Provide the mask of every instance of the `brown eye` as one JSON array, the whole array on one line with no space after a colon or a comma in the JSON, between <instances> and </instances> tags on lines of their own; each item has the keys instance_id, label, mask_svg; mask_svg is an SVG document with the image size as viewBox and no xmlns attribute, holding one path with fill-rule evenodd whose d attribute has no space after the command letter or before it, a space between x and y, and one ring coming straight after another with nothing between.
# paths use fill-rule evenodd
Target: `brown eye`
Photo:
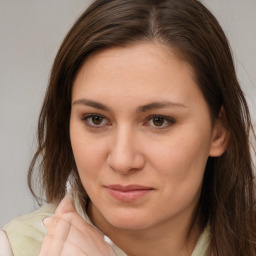
<instances>
[{"instance_id":1,"label":"brown eye","mask_svg":"<svg viewBox=\"0 0 256 256\"><path fill-rule=\"evenodd\" d=\"M153 124L156 126L162 126L164 124L165 120L163 117L154 117L152 120Z\"/></svg>"},{"instance_id":2,"label":"brown eye","mask_svg":"<svg viewBox=\"0 0 256 256\"><path fill-rule=\"evenodd\" d=\"M100 128L106 126L108 123L107 119L103 116L95 114L89 114L85 116L82 119L85 124L90 127L96 128Z\"/></svg>"},{"instance_id":3,"label":"brown eye","mask_svg":"<svg viewBox=\"0 0 256 256\"><path fill-rule=\"evenodd\" d=\"M94 125L100 125L102 123L103 119L103 117L101 116L93 116L92 115L91 120Z\"/></svg>"},{"instance_id":4,"label":"brown eye","mask_svg":"<svg viewBox=\"0 0 256 256\"><path fill-rule=\"evenodd\" d=\"M157 129L162 129L167 128L174 124L175 122L176 121L172 118L167 116L155 115L149 117L147 122L144 124Z\"/></svg>"}]
</instances>

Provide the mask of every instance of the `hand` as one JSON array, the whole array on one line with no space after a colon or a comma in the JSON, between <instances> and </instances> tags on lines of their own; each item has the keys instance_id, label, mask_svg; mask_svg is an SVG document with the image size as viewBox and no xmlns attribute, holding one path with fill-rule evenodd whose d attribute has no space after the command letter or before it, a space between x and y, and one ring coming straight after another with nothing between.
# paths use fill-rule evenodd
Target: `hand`
<instances>
[{"instance_id":1,"label":"hand","mask_svg":"<svg viewBox=\"0 0 256 256\"><path fill-rule=\"evenodd\" d=\"M48 233L45 237L40 253L40 256L69 256L73 255L80 256L116 256L116 255L110 245L106 243L103 236L98 230L87 223L85 221L77 212L74 205L72 198L68 195L66 195L56 210L55 215L46 219L45 219L44 223L48 231Z\"/></svg>"}]
</instances>

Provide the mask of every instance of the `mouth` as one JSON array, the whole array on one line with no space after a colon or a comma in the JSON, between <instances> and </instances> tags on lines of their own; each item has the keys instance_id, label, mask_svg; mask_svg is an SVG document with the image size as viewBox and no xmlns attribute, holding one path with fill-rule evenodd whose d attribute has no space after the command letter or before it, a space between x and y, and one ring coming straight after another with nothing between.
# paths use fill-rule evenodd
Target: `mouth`
<instances>
[{"instance_id":1,"label":"mouth","mask_svg":"<svg viewBox=\"0 0 256 256\"><path fill-rule=\"evenodd\" d=\"M153 188L134 184L123 186L124 185L115 184L113 185L105 186L105 187L110 195L110 196L119 201L126 202L132 202L141 198L145 196L152 191L153 191Z\"/></svg>"}]
</instances>

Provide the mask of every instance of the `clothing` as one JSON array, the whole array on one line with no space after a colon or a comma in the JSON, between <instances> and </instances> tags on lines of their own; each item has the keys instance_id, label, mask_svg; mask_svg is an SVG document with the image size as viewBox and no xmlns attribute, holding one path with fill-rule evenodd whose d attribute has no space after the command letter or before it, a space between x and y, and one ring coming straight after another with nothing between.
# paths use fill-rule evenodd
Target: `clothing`
<instances>
[{"instance_id":1,"label":"clothing","mask_svg":"<svg viewBox=\"0 0 256 256\"><path fill-rule=\"evenodd\" d=\"M47 231L42 222L44 218L54 215L55 210L56 206L52 204L47 204L38 210L32 213L20 217L15 219L2 228L6 232L8 239L2 239L1 241L1 233L0 236L0 248L8 248L8 240L11 246L14 256L38 256L39 254L42 242ZM209 243L209 228L208 226L200 236L198 240L197 244L191 256L207 256L207 250ZM90 221L88 216L83 212L82 208L78 206L77 200L74 200L78 213L84 218L86 222L92 225ZM112 247L115 252L117 256L127 256L124 252L113 243ZM8 254L3 254L2 255L0 251L0 256L7 256Z\"/></svg>"},{"instance_id":2,"label":"clothing","mask_svg":"<svg viewBox=\"0 0 256 256\"><path fill-rule=\"evenodd\" d=\"M42 222L43 219L54 214L56 208L53 204L48 204L36 211L30 214L19 217L13 220L5 226L3 229L6 233L10 243L14 256L38 256L39 254L42 242L47 231Z\"/></svg>"}]
</instances>

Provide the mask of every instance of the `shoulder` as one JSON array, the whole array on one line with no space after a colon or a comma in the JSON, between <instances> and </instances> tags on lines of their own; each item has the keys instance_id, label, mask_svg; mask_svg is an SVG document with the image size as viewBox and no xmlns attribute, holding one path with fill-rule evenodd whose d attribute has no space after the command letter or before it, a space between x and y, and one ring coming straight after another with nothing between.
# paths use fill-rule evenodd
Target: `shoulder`
<instances>
[{"instance_id":1,"label":"shoulder","mask_svg":"<svg viewBox=\"0 0 256 256\"><path fill-rule=\"evenodd\" d=\"M43 219L54 214L56 206L52 204L47 204L36 211L26 215L16 218L4 226L3 230L5 231L12 249L14 256L34 256L39 254L42 242L46 233L46 230L42 222Z\"/></svg>"},{"instance_id":2,"label":"shoulder","mask_svg":"<svg viewBox=\"0 0 256 256\"><path fill-rule=\"evenodd\" d=\"M0 230L0 248L1 248L0 252L0 256L13 256L11 248L7 237L5 232Z\"/></svg>"}]
</instances>

